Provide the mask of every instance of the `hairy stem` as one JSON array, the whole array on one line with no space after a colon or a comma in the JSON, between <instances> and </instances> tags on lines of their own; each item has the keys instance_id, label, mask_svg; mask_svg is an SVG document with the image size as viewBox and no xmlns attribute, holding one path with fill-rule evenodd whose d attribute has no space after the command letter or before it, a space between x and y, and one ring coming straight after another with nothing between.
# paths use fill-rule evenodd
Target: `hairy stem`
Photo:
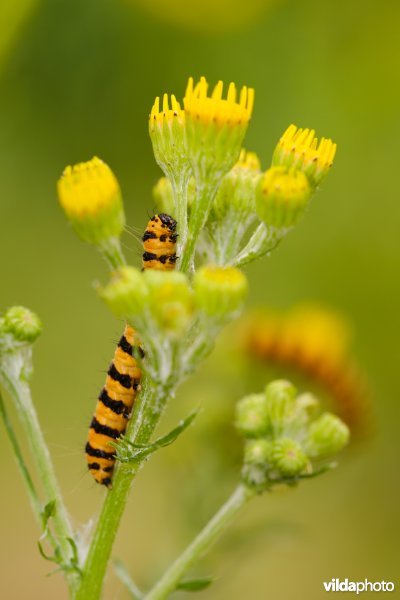
<instances>
[{"instance_id":1,"label":"hairy stem","mask_svg":"<svg viewBox=\"0 0 400 600\"><path fill-rule=\"evenodd\" d=\"M119 238L109 238L101 243L100 250L108 265L110 270L114 270L125 265L126 265L126 260L121 248L121 244Z\"/></svg>"},{"instance_id":2,"label":"hairy stem","mask_svg":"<svg viewBox=\"0 0 400 600\"><path fill-rule=\"evenodd\" d=\"M140 468L140 463L120 463L113 478L113 487L107 494L87 556L80 585L74 600L96 600L100 598L107 566L121 519L125 509L130 489L133 481ZM126 433L127 439L137 444L146 444L150 439L158 423L172 389L172 383L166 384L157 383L147 376L144 380L140 403L131 420Z\"/></svg>"},{"instance_id":3,"label":"hairy stem","mask_svg":"<svg viewBox=\"0 0 400 600\"><path fill-rule=\"evenodd\" d=\"M178 232L179 234L177 242L177 251L178 261L179 261L186 243L188 232L188 219L187 215L188 193L188 186L191 175L191 170L187 168L179 172L177 176L171 173L170 176L169 175L173 191L176 210L176 218L178 225Z\"/></svg>"},{"instance_id":4,"label":"hairy stem","mask_svg":"<svg viewBox=\"0 0 400 600\"><path fill-rule=\"evenodd\" d=\"M281 230L277 230L267 227L264 223L260 223L248 242L241 252L234 259L230 261L231 266L242 267L257 259L262 257L273 250L287 233L288 229Z\"/></svg>"},{"instance_id":5,"label":"hairy stem","mask_svg":"<svg viewBox=\"0 0 400 600\"><path fill-rule=\"evenodd\" d=\"M215 182L200 183L197 187L197 193L196 202L193 204L188 226L188 236L184 249L180 265L180 270L184 272L189 272L193 270L194 266L194 260L197 242L199 234L206 224L213 200L218 189L219 181L217 185Z\"/></svg>"},{"instance_id":6,"label":"hairy stem","mask_svg":"<svg viewBox=\"0 0 400 600\"><path fill-rule=\"evenodd\" d=\"M174 591L185 574L193 565L197 561L205 554L220 535L229 525L249 499L254 496L255 492L246 487L239 485L227 501L186 549L177 559L165 573L149 593L145 595L145 600L164 600Z\"/></svg>"},{"instance_id":7,"label":"hairy stem","mask_svg":"<svg viewBox=\"0 0 400 600\"><path fill-rule=\"evenodd\" d=\"M62 497L48 448L33 404L29 385L21 378L21 364L17 364L24 360L17 354L11 354L3 360L0 372L0 381L10 395L14 402L32 453L32 458L36 466L45 494L46 502L56 501L56 510L52 520L54 524L54 529L64 564L69 564L71 557L71 547L67 538L73 538L73 531ZM72 593L77 583L77 574L72 572L67 572L66 576Z\"/></svg>"},{"instance_id":8,"label":"hairy stem","mask_svg":"<svg viewBox=\"0 0 400 600\"><path fill-rule=\"evenodd\" d=\"M14 453L15 458L24 482L26 486L27 491L34 514L39 524L41 525L42 519L42 507L36 490L32 479L23 457L22 452L5 407L1 393L0 395L0 413Z\"/></svg>"}]
</instances>

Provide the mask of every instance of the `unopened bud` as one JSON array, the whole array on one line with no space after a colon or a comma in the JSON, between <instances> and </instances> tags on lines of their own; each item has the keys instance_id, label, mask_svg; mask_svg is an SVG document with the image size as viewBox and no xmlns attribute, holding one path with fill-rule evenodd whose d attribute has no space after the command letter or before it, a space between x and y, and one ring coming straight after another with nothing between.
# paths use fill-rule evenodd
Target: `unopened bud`
<instances>
[{"instance_id":1,"label":"unopened bud","mask_svg":"<svg viewBox=\"0 0 400 600\"><path fill-rule=\"evenodd\" d=\"M284 477L292 477L301 474L305 470L308 465L308 459L301 447L296 441L288 438L283 438L273 442L271 450L271 461L279 473Z\"/></svg>"},{"instance_id":2,"label":"unopened bud","mask_svg":"<svg viewBox=\"0 0 400 600\"><path fill-rule=\"evenodd\" d=\"M142 273L136 268L129 266L124 266L114 272L110 281L105 287L99 290L99 294L116 316L126 319L133 315L142 315L148 303L149 297L149 292L147 284Z\"/></svg>"},{"instance_id":3,"label":"unopened bud","mask_svg":"<svg viewBox=\"0 0 400 600\"><path fill-rule=\"evenodd\" d=\"M241 308L247 295L248 285L246 277L240 270L233 267L221 267L209 265L200 268L195 274L194 281L195 300L198 307L210 317L222 317L235 312Z\"/></svg>"},{"instance_id":4,"label":"unopened bud","mask_svg":"<svg viewBox=\"0 0 400 600\"><path fill-rule=\"evenodd\" d=\"M282 166L274 166L264 173L259 182L256 193L256 208L259 218L268 225L278 228L291 228L297 223L303 214L309 202L311 193L311 189L306 176L299 170Z\"/></svg>"},{"instance_id":5,"label":"unopened bud","mask_svg":"<svg viewBox=\"0 0 400 600\"><path fill-rule=\"evenodd\" d=\"M264 394L253 394L243 398L237 403L236 410L236 421L235 419L236 428L246 437L252 438L255 437L260 437L268 432L269 423L268 418L268 408L265 396Z\"/></svg>"},{"instance_id":6,"label":"unopened bud","mask_svg":"<svg viewBox=\"0 0 400 600\"><path fill-rule=\"evenodd\" d=\"M322 415L310 425L306 442L306 447L308 455L313 458L323 458L335 454L344 448L348 443L350 436L349 428L341 419L334 415L327 412Z\"/></svg>"},{"instance_id":7,"label":"unopened bud","mask_svg":"<svg viewBox=\"0 0 400 600\"><path fill-rule=\"evenodd\" d=\"M165 271L147 270L143 274L149 290L149 302L152 316L153 316L162 330L172 334L180 334L186 327L192 317L193 309L193 294L188 279L183 273L175 271Z\"/></svg>"},{"instance_id":8,"label":"unopened bud","mask_svg":"<svg viewBox=\"0 0 400 600\"><path fill-rule=\"evenodd\" d=\"M42 329L42 325L38 316L27 308L20 306L14 306L7 310L2 320L2 331L11 335L18 341L22 342L33 343L41 333Z\"/></svg>"},{"instance_id":9,"label":"unopened bud","mask_svg":"<svg viewBox=\"0 0 400 600\"><path fill-rule=\"evenodd\" d=\"M266 402L268 409L268 418L270 428L274 435L278 435L284 431L285 427L292 419L294 413L296 393L296 388L289 382L285 380L276 380L267 385L265 392Z\"/></svg>"}]
</instances>

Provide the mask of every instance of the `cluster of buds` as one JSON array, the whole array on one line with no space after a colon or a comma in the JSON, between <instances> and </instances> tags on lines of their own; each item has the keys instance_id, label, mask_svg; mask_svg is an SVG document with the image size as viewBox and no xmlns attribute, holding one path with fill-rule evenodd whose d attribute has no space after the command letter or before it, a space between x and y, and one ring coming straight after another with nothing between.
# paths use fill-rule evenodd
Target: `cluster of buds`
<instances>
[{"instance_id":1,"label":"cluster of buds","mask_svg":"<svg viewBox=\"0 0 400 600\"><path fill-rule=\"evenodd\" d=\"M310 394L297 395L297 391L291 383L279 379L267 385L264 393L247 396L238 403L236 411L236 427L246 440L244 456L243 479L246 484L262 491L278 483L294 483L300 479L315 474L316 464L328 459L344 448L349 439L349 429L339 418L330 413L319 414L319 402Z\"/></svg>"}]
</instances>

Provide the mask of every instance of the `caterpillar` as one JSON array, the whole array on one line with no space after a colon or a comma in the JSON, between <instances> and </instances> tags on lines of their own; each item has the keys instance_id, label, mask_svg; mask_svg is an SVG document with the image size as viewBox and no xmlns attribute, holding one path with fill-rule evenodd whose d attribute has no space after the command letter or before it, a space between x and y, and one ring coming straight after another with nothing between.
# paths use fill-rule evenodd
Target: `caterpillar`
<instances>
[{"instance_id":1,"label":"caterpillar","mask_svg":"<svg viewBox=\"0 0 400 600\"><path fill-rule=\"evenodd\" d=\"M177 259L176 252L176 242L178 235L176 232L177 222L170 216L164 213L160 213L152 217L149 221L142 239L143 243L144 251L142 259L143 269L169 270L173 270Z\"/></svg>"},{"instance_id":2,"label":"caterpillar","mask_svg":"<svg viewBox=\"0 0 400 600\"><path fill-rule=\"evenodd\" d=\"M105 384L99 395L94 415L90 424L88 438L85 449L88 468L96 482L110 488L112 481L112 476L115 465L115 451L109 443L116 440L125 432L133 407L137 393L140 389L141 371L138 365L137 357L144 358L144 352L135 339L135 330L127 324L119 341L112 361L108 370ZM171 216L162 213L151 218L147 225L143 238L144 253L142 259L143 269L171 270L175 268L176 258L177 223Z\"/></svg>"}]
</instances>

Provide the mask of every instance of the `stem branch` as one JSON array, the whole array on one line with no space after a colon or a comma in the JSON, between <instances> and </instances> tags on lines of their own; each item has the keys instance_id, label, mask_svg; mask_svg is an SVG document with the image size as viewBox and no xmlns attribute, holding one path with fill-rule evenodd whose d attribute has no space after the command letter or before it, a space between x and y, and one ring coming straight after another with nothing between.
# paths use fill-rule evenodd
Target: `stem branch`
<instances>
[{"instance_id":1,"label":"stem branch","mask_svg":"<svg viewBox=\"0 0 400 600\"><path fill-rule=\"evenodd\" d=\"M164 600L174 591L184 575L199 558L207 552L219 536L227 527L255 492L246 487L239 485L231 496L216 514L208 523L181 555L164 574L158 582L145 597L144 600Z\"/></svg>"}]
</instances>

